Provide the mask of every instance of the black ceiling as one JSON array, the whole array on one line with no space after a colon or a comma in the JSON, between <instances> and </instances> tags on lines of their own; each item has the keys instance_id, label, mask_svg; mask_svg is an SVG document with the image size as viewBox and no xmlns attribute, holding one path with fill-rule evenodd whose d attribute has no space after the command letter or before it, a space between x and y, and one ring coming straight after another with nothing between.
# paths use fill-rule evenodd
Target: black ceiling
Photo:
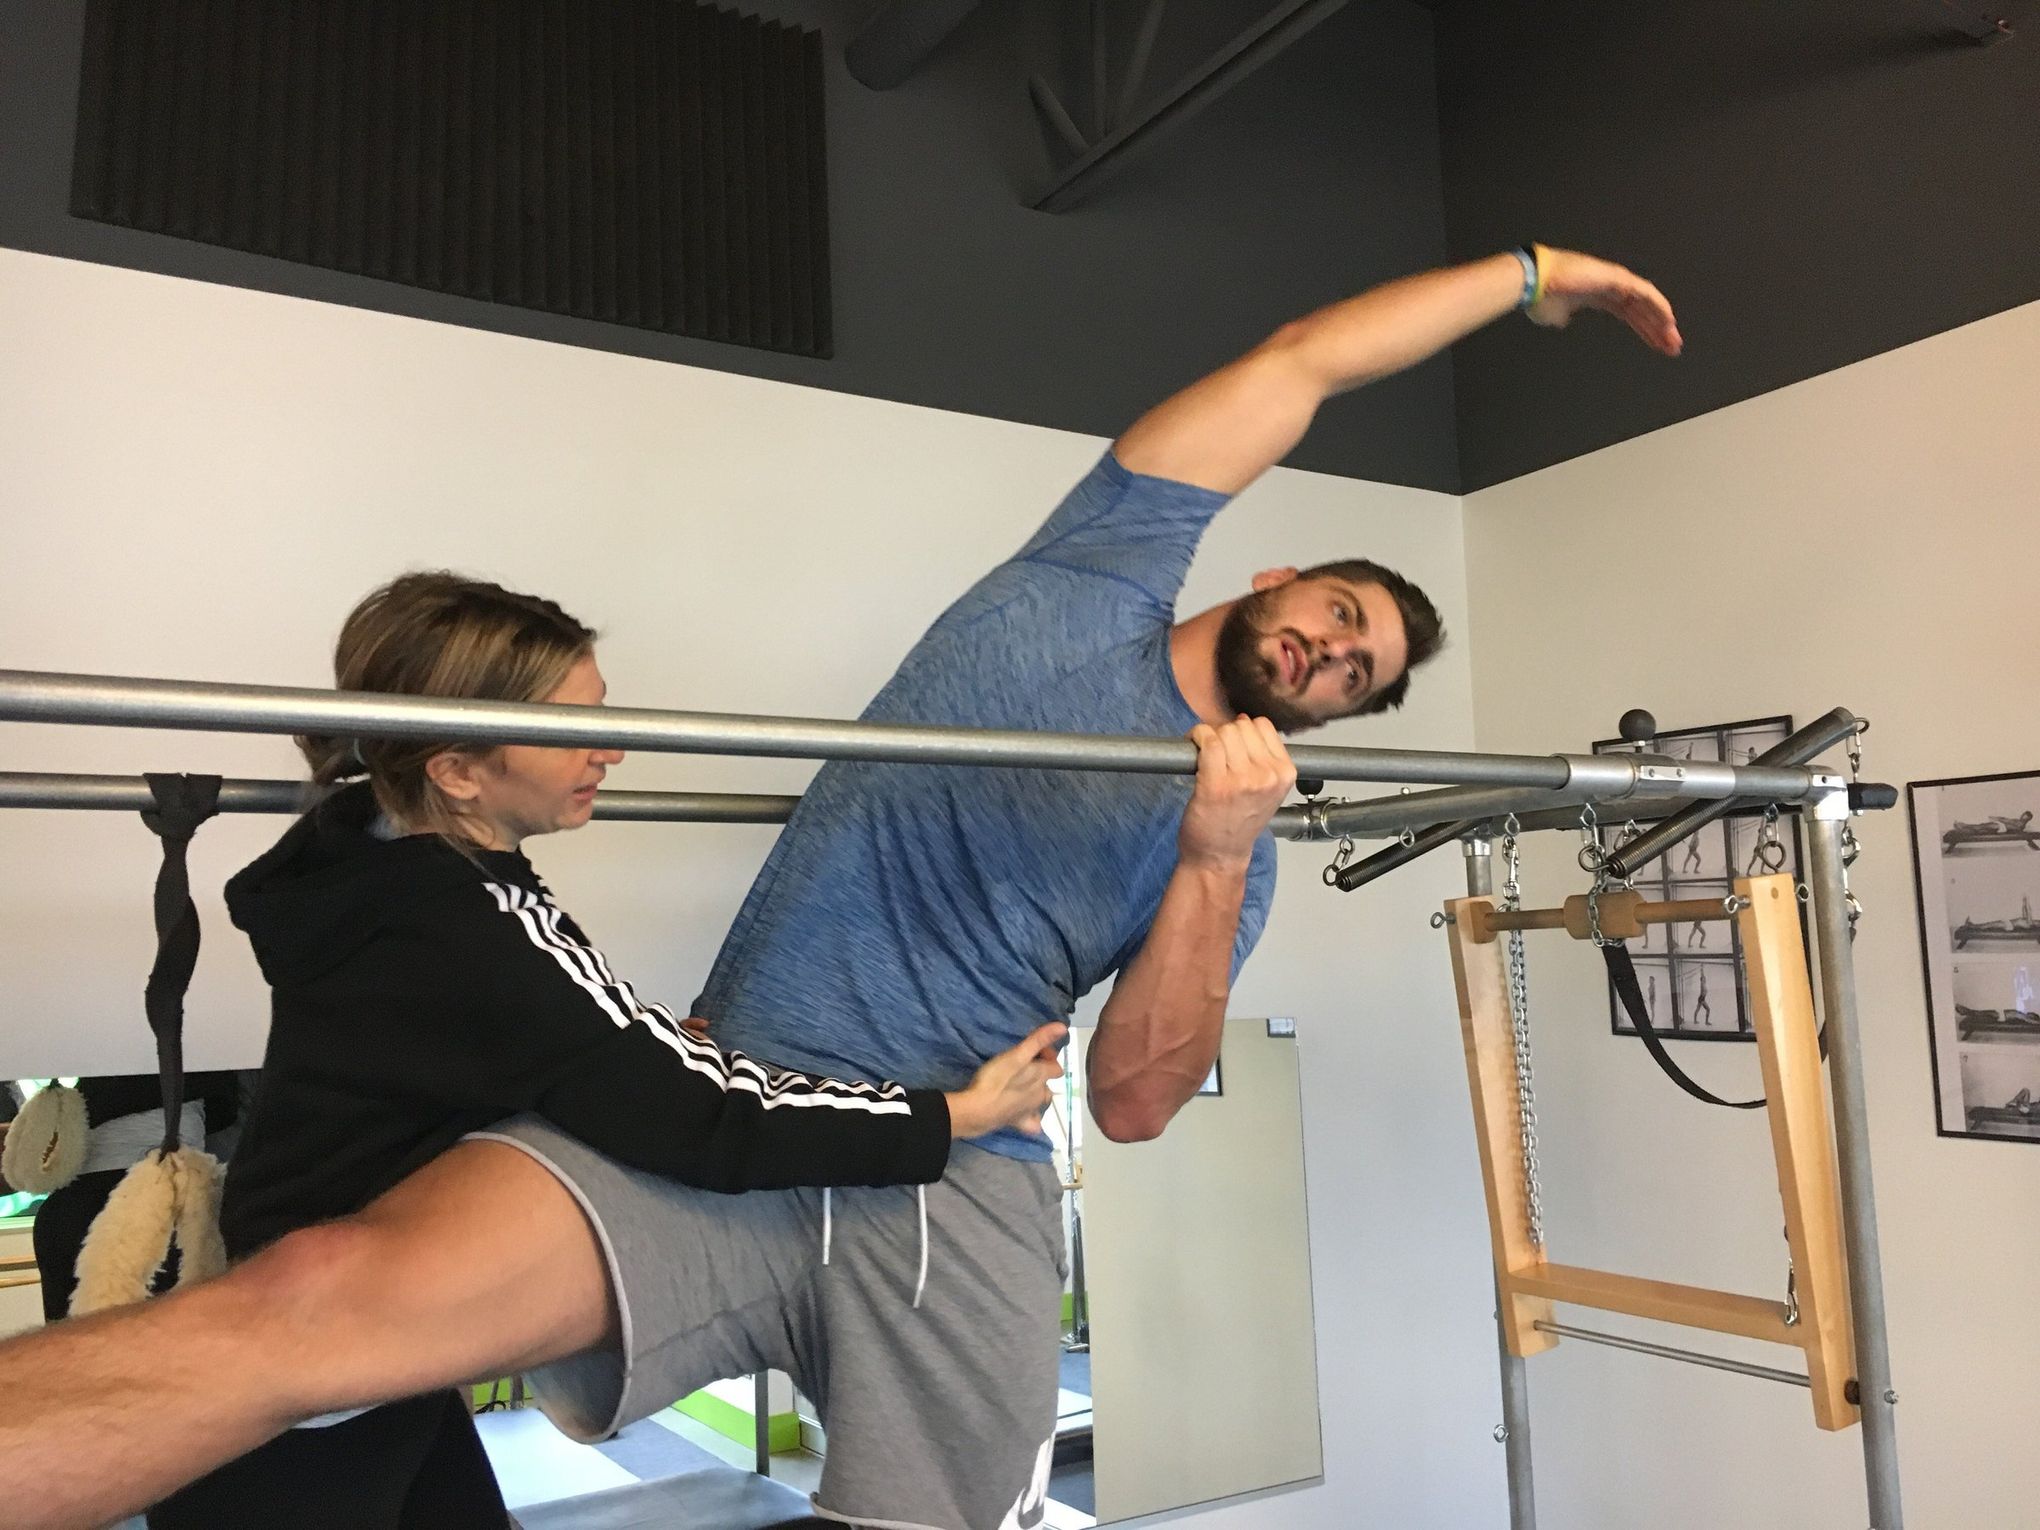
<instances>
[{"instance_id":1,"label":"black ceiling","mask_svg":"<svg viewBox=\"0 0 2040 1530\"><path fill-rule=\"evenodd\" d=\"M2018 0L2007 9L2022 33L1980 46L1952 25L1950 9L1913 0L1802 0L1790 6L1725 6L1713 0L1560 0L1532 7L1501 0L1454 0L1437 22L1443 178L1453 252L1470 256L1529 236L1597 251L1645 269L1679 306L1688 351L1675 363L1650 356L1607 325L1560 337L1508 323L1473 339L1454 356L1462 486L1475 489L2040 299L2040 3Z\"/></svg>"},{"instance_id":2,"label":"black ceiling","mask_svg":"<svg viewBox=\"0 0 2040 1530\"><path fill-rule=\"evenodd\" d=\"M1048 216L1024 206L1056 166L1024 82L1037 73L1088 114L1091 14L1116 19L1115 60L1143 8L1069 0L989 0L971 12L925 66L892 91L869 91L842 71L841 48L874 14L874 0L760 0L749 6L827 37L830 215L837 289L835 360L783 357L405 289L72 219L68 191L84 0L0 0L0 243L1103 435L1295 314L1397 273L1538 238L1608 254L1656 277L1679 306L1689 351L1676 363L1651 357L1606 323L1558 336L1505 322L1416 373L1332 402L1293 462L1320 471L1447 490L1483 487L2040 297L2040 0L2003 0L2019 35L1980 47L1957 26L1983 13L1968 0L1809 0L1761 6L1694 0L1354 0L1072 212ZM1277 0L1172 0L1153 56L1154 89L1185 76Z\"/></svg>"}]
</instances>

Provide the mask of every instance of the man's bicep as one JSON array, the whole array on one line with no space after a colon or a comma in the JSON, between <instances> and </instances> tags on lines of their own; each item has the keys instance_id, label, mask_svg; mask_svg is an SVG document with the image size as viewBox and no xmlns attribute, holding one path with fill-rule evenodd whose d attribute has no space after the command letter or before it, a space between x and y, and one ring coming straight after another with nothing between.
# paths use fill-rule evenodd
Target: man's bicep
<instances>
[{"instance_id":1,"label":"man's bicep","mask_svg":"<svg viewBox=\"0 0 2040 1530\"><path fill-rule=\"evenodd\" d=\"M1115 443L1114 455L1127 470L1228 496L1239 493L1290 453L1302 438L1323 398L1322 388L1283 353L1265 349L1251 353L1177 394L1143 416Z\"/></svg>"}]
</instances>

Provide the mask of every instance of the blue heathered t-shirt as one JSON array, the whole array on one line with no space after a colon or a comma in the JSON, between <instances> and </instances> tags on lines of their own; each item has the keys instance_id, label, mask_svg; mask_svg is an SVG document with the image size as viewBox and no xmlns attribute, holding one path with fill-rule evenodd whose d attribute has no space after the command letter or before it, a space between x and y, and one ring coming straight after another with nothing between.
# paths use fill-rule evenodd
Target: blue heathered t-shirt
<instances>
[{"instance_id":1,"label":"blue heathered t-shirt","mask_svg":"<svg viewBox=\"0 0 2040 1530\"><path fill-rule=\"evenodd\" d=\"M1189 778L1115 773L831 762L818 773L747 897L696 1005L721 1043L782 1065L839 1077L953 1089L1040 1023L1068 1017L1077 999L1138 954L1173 869ZM1175 600L1205 526L1227 500L1220 493L1129 472L1108 452L1018 555L995 569L936 621L863 715L866 720L1052 731L1182 736L1198 722L1174 681L1168 648ZM1235 974L1261 933L1275 881L1274 840L1266 834L1255 847L1233 960ZM1048 1159L1046 1140L1005 1129L978 1144L1020 1159Z\"/></svg>"}]
</instances>

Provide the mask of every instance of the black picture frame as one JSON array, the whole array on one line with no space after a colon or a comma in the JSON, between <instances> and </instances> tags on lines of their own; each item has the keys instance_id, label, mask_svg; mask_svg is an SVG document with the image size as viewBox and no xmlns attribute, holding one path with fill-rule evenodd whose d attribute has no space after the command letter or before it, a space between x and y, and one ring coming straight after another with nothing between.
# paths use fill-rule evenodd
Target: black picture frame
<instances>
[{"instance_id":1,"label":"black picture frame","mask_svg":"<svg viewBox=\"0 0 2040 1530\"><path fill-rule=\"evenodd\" d=\"M1908 781L1906 789L1936 1135L1978 1141L2040 1145L2040 924L2030 912L2040 897L2040 770ZM1957 837L1956 823L1998 819L2007 831ZM2033 813L2019 833L2009 829L2024 813ZM2010 913L2013 896L2021 898L2020 914ZM2001 909L2002 919L1977 918Z\"/></svg>"},{"instance_id":2,"label":"black picture frame","mask_svg":"<svg viewBox=\"0 0 2040 1530\"><path fill-rule=\"evenodd\" d=\"M1699 924L1648 927L1643 941L1632 945L1632 957L1655 1029L1665 1037L1704 1042L1754 1042L1744 956L1736 925ZM1735 878L1748 873L1747 857L1766 815L1761 807L1728 812L1646 867L1636 880L1636 887L1654 900L1728 896ZM1740 763L1791 736L1794 720L1788 714L1659 731L1643 744L1621 739L1596 740L1591 748L1595 754L1650 753ZM1779 839L1787 856L1782 870L1799 879L1804 850L1796 813L1778 818ZM1638 1033L1610 983L1610 1032L1633 1039ZM1624 836L1623 823L1603 820L1597 823L1597 840L1611 852ZM1734 1026L1711 1023L1724 991L1734 1002ZM1689 1008L1707 1015L1707 1025L1686 1024ZM1657 980L1663 978L1667 1010L1657 1008ZM1804 937L1807 916L1802 905L1800 919Z\"/></svg>"}]
</instances>

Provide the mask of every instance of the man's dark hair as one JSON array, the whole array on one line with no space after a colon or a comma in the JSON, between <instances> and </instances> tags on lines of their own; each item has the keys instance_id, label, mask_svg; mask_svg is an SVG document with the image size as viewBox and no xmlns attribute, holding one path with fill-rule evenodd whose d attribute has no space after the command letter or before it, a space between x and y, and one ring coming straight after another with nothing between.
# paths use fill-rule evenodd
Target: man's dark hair
<instances>
[{"instance_id":1,"label":"man's dark hair","mask_svg":"<svg viewBox=\"0 0 2040 1530\"><path fill-rule=\"evenodd\" d=\"M1444 646L1446 635L1437 608L1422 589L1397 572L1365 558L1326 562L1302 571L1299 577L1305 580L1322 577L1337 578L1353 584L1373 584L1385 590L1395 602L1406 630L1407 660L1403 671L1394 682L1368 698L1352 715L1372 715L1400 707L1406 698L1411 672L1435 656Z\"/></svg>"}]
</instances>

